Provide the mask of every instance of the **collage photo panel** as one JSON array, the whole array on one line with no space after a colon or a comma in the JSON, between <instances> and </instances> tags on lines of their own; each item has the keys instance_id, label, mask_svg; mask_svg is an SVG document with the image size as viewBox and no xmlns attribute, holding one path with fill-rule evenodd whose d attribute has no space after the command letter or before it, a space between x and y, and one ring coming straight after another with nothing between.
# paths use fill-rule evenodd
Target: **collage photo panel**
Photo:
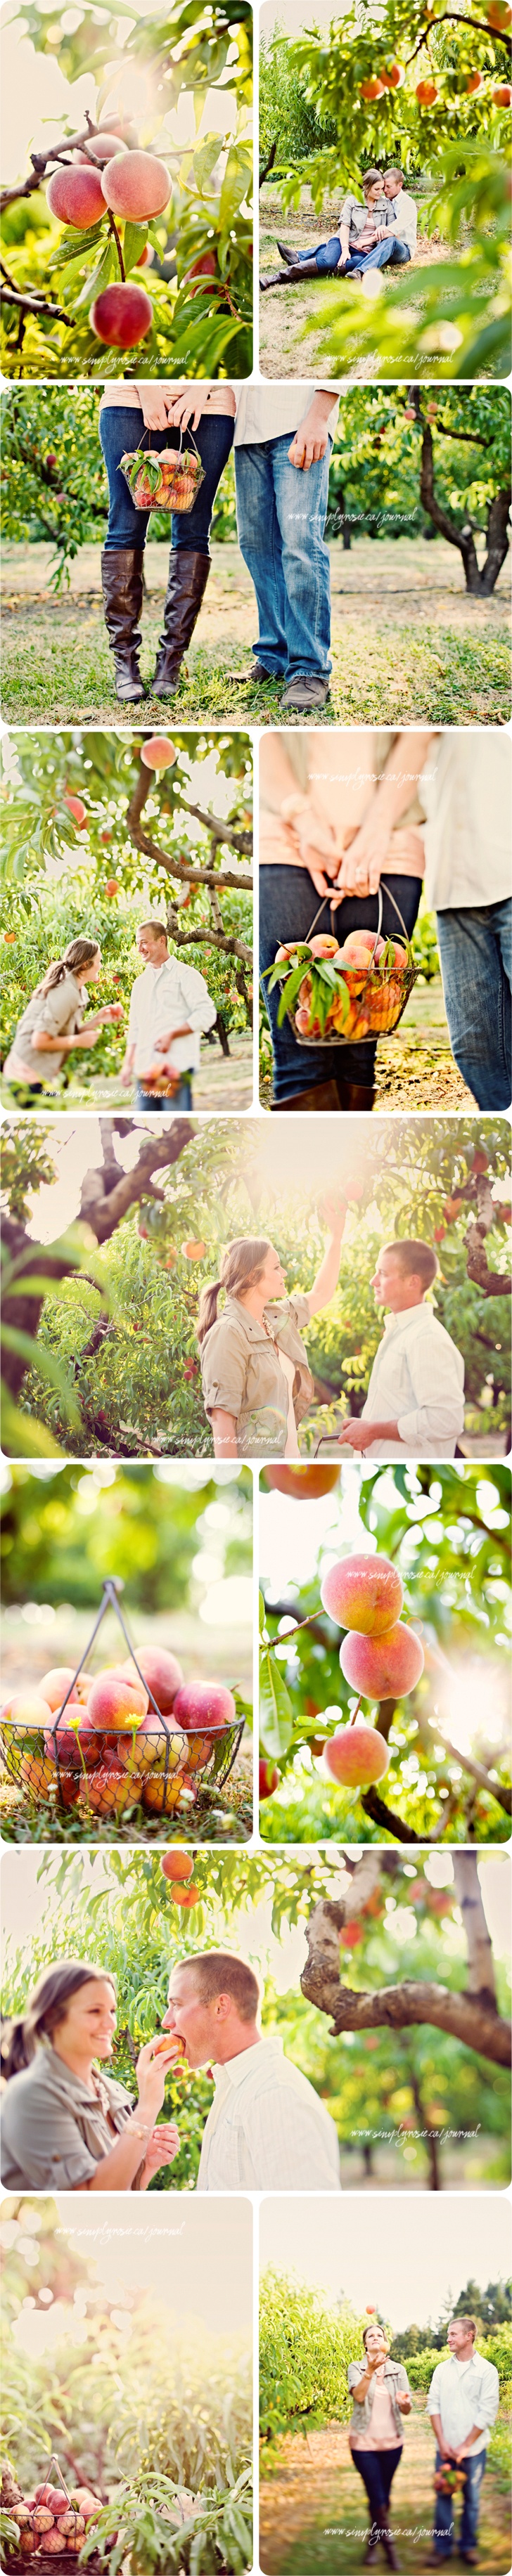
<instances>
[{"instance_id":1,"label":"collage photo panel","mask_svg":"<svg viewBox=\"0 0 512 2576\"><path fill-rule=\"evenodd\" d=\"M512 738L510 613L512 0L5 0L0 16L0 2570L46 2576L511 2576Z\"/></svg>"}]
</instances>

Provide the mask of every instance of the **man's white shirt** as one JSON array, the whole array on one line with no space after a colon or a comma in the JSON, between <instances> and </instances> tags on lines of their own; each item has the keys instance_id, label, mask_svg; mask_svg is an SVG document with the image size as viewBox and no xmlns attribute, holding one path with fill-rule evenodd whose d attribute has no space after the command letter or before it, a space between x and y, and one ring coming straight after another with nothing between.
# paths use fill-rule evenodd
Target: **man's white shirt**
<instances>
[{"instance_id":1,"label":"man's white shirt","mask_svg":"<svg viewBox=\"0 0 512 2576\"><path fill-rule=\"evenodd\" d=\"M422 1303L386 1320L381 1344L374 1360L362 1416L363 1421L397 1421L400 1442L375 1440L364 1454L370 1459L394 1461L408 1453L425 1459L451 1457L464 1426L464 1363L451 1337L437 1319L430 1305Z\"/></svg>"},{"instance_id":2,"label":"man's white shirt","mask_svg":"<svg viewBox=\"0 0 512 2576\"><path fill-rule=\"evenodd\" d=\"M238 397L234 439L234 446L265 443L289 434L290 439L303 422L311 406L316 391L328 392L329 386L293 384L287 385L241 386ZM334 437L339 409L340 396L334 398L326 423L330 437Z\"/></svg>"},{"instance_id":3,"label":"man's white shirt","mask_svg":"<svg viewBox=\"0 0 512 2576\"><path fill-rule=\"evenodd\" d=\"M471 2444L468 2457L476 2456L486 2448L488 2435L497 2415L499 2398L499 2381L497 2368L475 2350L470 2359L463 2361L452 2355L435 2368L427 2399L427 2411L440 2417L444 2442L457 2451L465 2441L475 2423L481 2428L478 2441Z\"/></svg>"},{"instance_id":4,"label":"man's white shirt","mask_svg":"<svg viewBox=\"0 0 512 2576\"><path fill-rule=\"evenodd\" d=\"M279 2038L269 2036L215 2069L215 2096L205 2125L196 2189L203 2192L252 2189L339 2191L339 2146L334 2122L309 2082L285 2056Z\"/></svg>"},{"instance_id":5,"label":"man's white shirt","mask_svg":"<svg viewBox=\"0 0 512 2576\"><path fill-rule=\"evenodd\" d=\"M197 970L169 957L160 968L147 965L132 987L128 1020L127 1045L135 1048L135 1071L139 1079L147 1074L153 1061L156 1038L167 1034L172 1027L190 1023L191 1035L173 1040L168 1054L178 1070L197 1069L200 1061L200 1034L212 1026L216 1016L216 1007L209 996L204 979Z\"/></svg>"},{"instance_id":6,"label":"man's white shirt","mask_svg":"<svg viewBox=\"0 0 512 2576\"><path fill-rule=\"evenodd\" d=\"M509 899L512 881L512 769L510 736L491 730L487 733L469 732L462 745L456 732L437 736L430 747L420 783L420 797L426 813L425 838L426 860L425 896L428 904L438 910L479 907Z\"/></svg>"},{"instance_id":7,"label":"man's white shirt","mask_svg":"<svg viewBox=\"0 0 512 2576\"><path fill-rule=\"evenodd\" d=\"M399 237L409 249L411 260L414 256L417 242L417 209L414 199L403 187L392 200L388 200L387 228L393 228Z\"/></svg>"}]
</instances>

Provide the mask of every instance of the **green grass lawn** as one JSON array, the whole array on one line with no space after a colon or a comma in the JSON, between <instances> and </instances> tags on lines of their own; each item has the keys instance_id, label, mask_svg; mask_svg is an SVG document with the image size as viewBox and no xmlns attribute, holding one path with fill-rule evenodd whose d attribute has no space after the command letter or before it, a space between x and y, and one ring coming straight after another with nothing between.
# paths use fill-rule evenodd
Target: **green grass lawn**
<instances>
[{"instance_id":1,"label":"green grass lawn","mask_svg":"<svg viewBox=\"0 0 512 2576\"><path fill-rule=\"evenodd\" d=\"M510 661L507 568L491 600L472 600L466 595L458 556L448 543L360 537L346 553L340 542L331 544L333 670L329 705L310 720L316 725L431 723L438 725L505 722L510 715ZM102 617L98 548L84 547L72 567L72 588L57 598L49 589L50 548L6 545L4 553L3 681L2 712L7 723L117 725L131 718L115 697L112 665ZM280 690L271 685L261 690L230 677L250 670L251 648L258 634L252 585L235 544L213 546L212 574L177 696L171 702L183 721L270 725L280 721ZM147 593L143 609L141 667L148 684L161 624L167 563L166 548L151 543L146 551ZM162 726L162 703L147 695L143 721Z\"/></svg>"}]
</instances>

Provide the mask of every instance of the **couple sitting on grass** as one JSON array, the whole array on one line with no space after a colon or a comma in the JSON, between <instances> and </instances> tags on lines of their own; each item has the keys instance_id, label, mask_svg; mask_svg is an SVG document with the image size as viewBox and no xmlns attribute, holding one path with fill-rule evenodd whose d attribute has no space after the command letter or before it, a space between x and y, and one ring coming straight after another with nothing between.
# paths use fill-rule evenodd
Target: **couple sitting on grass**
<instances>
[{"instance_id":1,"label":"couple sitting on grass","mask_svg":"<svg viewBox=\"0 0 512 2576\"><path fill-rule=\"evenodd\" d=\"M389 264L402 265L412 260L416 248L417 210L413 198L404 190L402 170L392 165L384 175L371 167L362 179L363 201L349 191L344 197L340 212L338 233L311 250L294 252L281 241L276 244L285 266L262 283L264 292L271 284L298 284L307 276L340 275L344 278L355 278L364 290L368 273Z\"/></svg>"}]
</instances>

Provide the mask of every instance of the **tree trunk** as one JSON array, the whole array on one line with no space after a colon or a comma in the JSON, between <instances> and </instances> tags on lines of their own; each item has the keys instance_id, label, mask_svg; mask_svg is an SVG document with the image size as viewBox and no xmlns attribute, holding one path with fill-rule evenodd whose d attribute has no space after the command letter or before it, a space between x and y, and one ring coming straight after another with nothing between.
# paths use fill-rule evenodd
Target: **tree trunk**
<instances>
[{"instance_id":1,"label":"tree trunk","mask_svg":"<svg viewBox=\"0 0 512 2576\"><path fill-rule=\"evenodd\" d=\"M508 2023L474 1992L454 1993L434 1982L404 1980L401 1984L371 1992L358 1991L343 1984L340 1974L339 1937L345 1923L359 1911L355 1872L349 1900L322 1900L315 1906L306 1928L309 1957L301 1976L301 1988L307 2000L332 2019L330 2036L382 2027L399 2032L415 2025L429 2024L443 2030L494 2063L507 2066L511 2064L512 2042ZM368 1888L363 1892L364 1881L359 1890L359 1906L367 1901ZM372 1854L379 1873L379 1855Z\"/></svg>"},{"instance_id":2,"label":"tree trunk","mask_svg":"<svg viewBox=\"0 0 512 2576\"><path fill-rule=\"evenodd\" d=\"M452 1857L457 1900L461 1910L468 1955L468 1971L465 1990L484 2010L497 2012L496 1993L492 1947L485 1916L482 1894L478 1873L476 1853L454 1851Z\"/></svg>"},{"instance_id":3,"label":"tree trunk","mask_svg":"<svg viewBox=\"0 0 512 2576\"><path fill-rule=\"evenodd\" d=\"M430 2124L424 2107L419 2079L412 2060L407 2057L405 2069L413 2096L418 2128L424 2139L427 2151L429 2171L429 2187L434 2190L442 2189L439 2159L439 2143L436 2131Z\"/></svg>"},{"instance_id":4,"label":"tree trunk","mask_svg":"<svg viewBox=\"0 0 512 2576\"><path fill-rule=\"evenodd\" d=\"M473 532L471 528L458 529L454 521L438 500L435 491L432 429L428 422L423 423L420 477L420 497L422 505L438 530L460 553L464 568L467 592L473 597L488 597L494 589L499 572L508 552L508 522L511 498L511 485L507 485L497 494L490 505L487 532L487 551L483 569L479 569Z\"/></svg>"}]
</instances>

